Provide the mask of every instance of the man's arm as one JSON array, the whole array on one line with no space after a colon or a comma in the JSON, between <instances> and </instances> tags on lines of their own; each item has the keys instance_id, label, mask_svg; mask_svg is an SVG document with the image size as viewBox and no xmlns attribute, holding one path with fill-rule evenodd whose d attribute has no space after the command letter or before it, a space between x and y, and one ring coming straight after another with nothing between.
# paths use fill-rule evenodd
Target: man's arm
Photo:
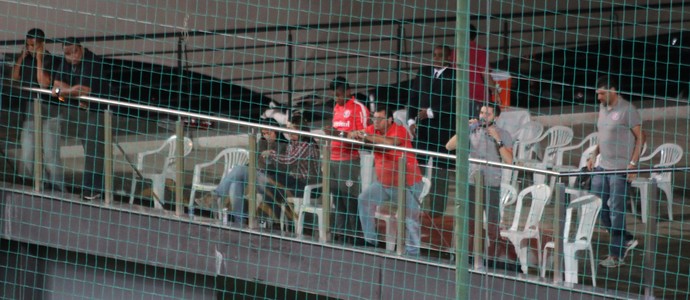
<instances>
[{"instance_id":1,"label":"man's arm","mask_svg":"<svg viewBox=\"0 0 690 300\"><path fill-rule=\"evenodd\" d=\"M46 59L44 45L41 41L37 46L35 53L36 57L37 81L41 88L49 88L51 83L51 78L50 73L46 71L45 66L45 57ZM52 66L52 61L50 61L50 66ZM48 57L50 60L51 56Z\"/></svg>"},{"instance_id":2,"label":"man's arm","mask_svg":"<svg viewBox=\"0 0 690 300\"><path fill-rule=\"evenodd\" d=\"M635 139L635 145L633 151L632 157L627 169L632 169L636 168L640 157L643 145L645 141L645 136L641 128L641 125L637 125L630 129ZM627 180L630 182L637 178L637 173L627 173Z\"/></svg>"},{"instance_id":3,"label":"man's arm","mask_svg":"<svg viewBox=\"0 0 690 300\"><path fill-rule=\"evenodd\" d=\"M21 54L20 55L17 59L13 67L11 76L12 80L17 81L21 80L21 64L22 66L24 60L28 54L28 50L24 47Z\"/></svg>"}]
</instances>

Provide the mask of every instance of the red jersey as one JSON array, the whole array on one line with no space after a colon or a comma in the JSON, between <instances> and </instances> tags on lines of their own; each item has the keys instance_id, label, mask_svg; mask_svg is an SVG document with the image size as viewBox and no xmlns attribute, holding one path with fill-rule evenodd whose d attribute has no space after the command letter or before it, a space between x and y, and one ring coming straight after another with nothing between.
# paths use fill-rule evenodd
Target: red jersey
<instances>
[{"instance_id":1,"label":"red jersey","mask_svg":"<svg viewBox=\"0 0 690 300\"><path fill-rule=\"evenodd\" d=\"M373 152L375 172L378 180L384 187L392 187L398 185L398 159L406 154L406 186L411 186L421 181L422 177L415 154L396 150L386 149L378 149ZM385 134L386 137L395 137L401 142L400 147L413 148L406 129L396 123L392 123ZM369 134L374 134L382 135L382 132L375 131L374 126L370 124L365 131Z\"/></svg>"},{"instance_id":2,"label":"red jersey","mask_svg":"<svg viewBox=\"0 0 690 300\"><path fill-rule=\"evenodd\" d=\"M367 108L353 97L343 105L335 105L333 119L333 128L338 131L347 132L366 129L369 112ZM352 144L339 141L331 141L331 160L336 161L345 161L359 158L358 146L353 147Z\"/></svg>"},{"instance_id":3,"label":"red jersey","mask_svg":"<svg viewBox=\"0 0 690 300\"><path fill-rule=\"evenodd\" d=\"M469 84L470 82L469 98L475 101L484 102L487 98L484 77L485 73L488 68L487 54L485 50L478 47L475 41L470 41L469 58Z\"/></svg>"}]
</instances>

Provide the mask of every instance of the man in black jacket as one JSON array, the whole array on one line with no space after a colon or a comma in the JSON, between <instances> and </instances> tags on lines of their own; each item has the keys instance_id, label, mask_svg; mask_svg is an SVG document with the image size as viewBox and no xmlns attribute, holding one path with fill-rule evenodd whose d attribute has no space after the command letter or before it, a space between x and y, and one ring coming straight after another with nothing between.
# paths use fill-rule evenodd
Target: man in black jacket
<instances>
[{"instance_id":1,"label":"man in black jacket","mask_svg":"<svg viewBox=\"0 0 690 300\"><path fill-rule=\"evenodd\" d=\"M452 50L446 46L436 46L433 51L433 66L423 66L411 87L408 111L411 117L408 121L411 130L416 133L415 145L417 149L443 153L448 153L444 146L449 139L454 135L456 123L455 86L455 70L451 68ZM432 177L432 188L430 194L430 213L432 217L442 215L446 209L447 193L447 186L451 183L455 173L455 161L439 158L434 158L434 165ZM420 155L418 159L421 165L425 164L428 158Z\"/></svg>"}]
</instances>

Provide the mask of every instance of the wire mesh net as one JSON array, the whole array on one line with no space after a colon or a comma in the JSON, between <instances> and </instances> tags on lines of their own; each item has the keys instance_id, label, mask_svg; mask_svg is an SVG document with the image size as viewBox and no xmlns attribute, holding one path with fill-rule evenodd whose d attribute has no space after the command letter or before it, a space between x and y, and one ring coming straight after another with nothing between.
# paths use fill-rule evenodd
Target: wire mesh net
<instances>
[{"instance_id":1,"label":"wire mesh net","mask_svg":"<svg viewBox=\"0 0 690 300\"><path fill-rule=\"evenodd\" d=\"M685 1L608 2L538 1L182 1L45 1L0 1L2 68L0 124L2 197L1 298L73 297L78 298L279 298L284 299L415 298L568 299L590 297L687 299L688 267L684 222L687 174L689 69L686 24L689 17Z\"/></svg>"}]
</instances>

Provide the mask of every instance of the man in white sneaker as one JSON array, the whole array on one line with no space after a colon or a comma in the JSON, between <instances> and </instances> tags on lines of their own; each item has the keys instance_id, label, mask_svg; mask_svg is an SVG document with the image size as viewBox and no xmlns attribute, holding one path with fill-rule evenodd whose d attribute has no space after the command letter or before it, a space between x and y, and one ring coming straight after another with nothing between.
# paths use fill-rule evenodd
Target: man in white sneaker
<instances>
[{"instance_id":1,"label":"man in white sneaker","mask_svg":"<svg viewBox=\"0 0 690 300\"><path fill-rule=\"evenodd\" d=\"M618 94L618 84L614 79L608 76L602 76L597 81L597 97L600 103L600 109L597 124L599 139L599 144L588 162L588 169L598 171L636 169L645 139L641 126L642 121L638 109ZM602 199L602 207L600 215L601 225L606 228L611 236L608 256L599 264L603 267L614 268L623 264L628 252L638 245L638 241L626 230L625 214L628 183L636 178L637 174L633 173L626 174L610 174L593 176L591 186L591 192ZM599 165L595 169L594 165L597 155L600 155Z\"/></svg>"}]
</instances>

